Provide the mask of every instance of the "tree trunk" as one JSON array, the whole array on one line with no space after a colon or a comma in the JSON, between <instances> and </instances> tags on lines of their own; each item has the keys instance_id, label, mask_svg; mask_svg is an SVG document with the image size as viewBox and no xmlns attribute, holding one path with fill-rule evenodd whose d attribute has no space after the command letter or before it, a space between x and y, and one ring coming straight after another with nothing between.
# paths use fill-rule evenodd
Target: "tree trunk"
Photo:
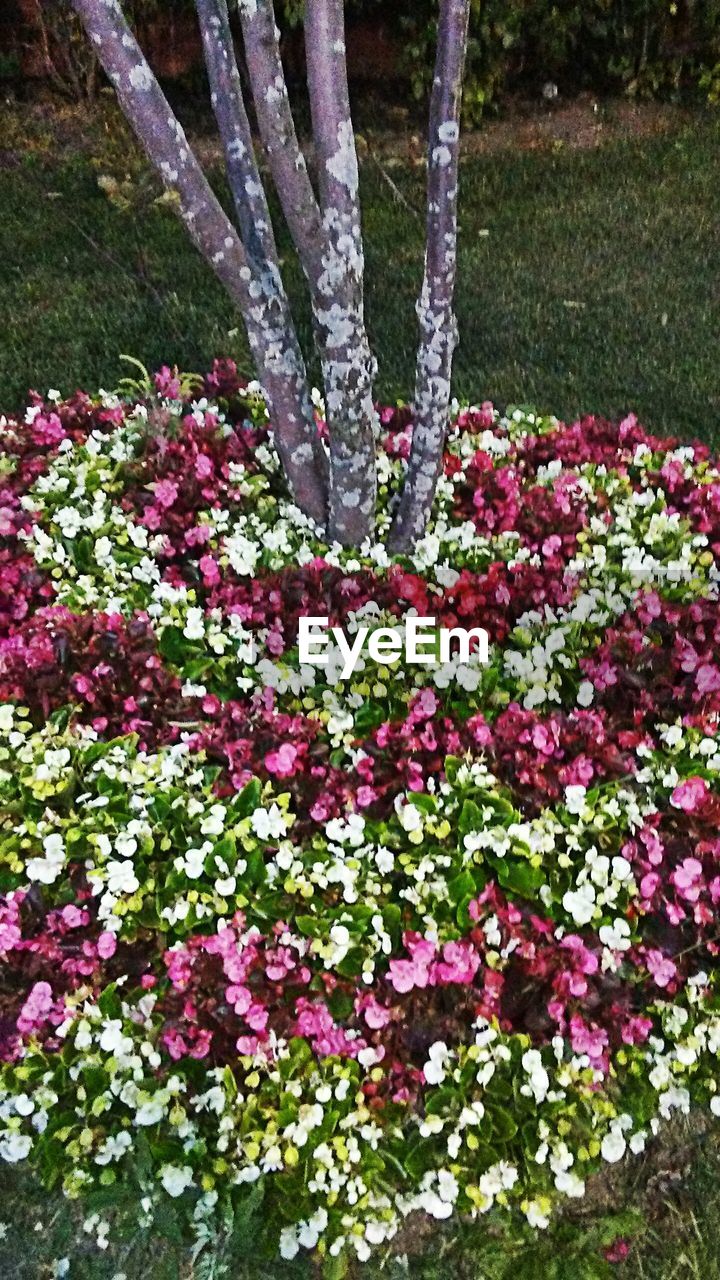
<instances>
[{"instance_id":1,"label":"tree trunk","mask_svg":"<svg viewBox=\"0 0 720 1280\"><path fill-rule=\"evenodd\" d=\"M181 216L192 238L240 310L246 325L249 344L266 396L276 443L295 501L313 519L324 526L326 518L326 495L321 468L323 452L316 426L304 362L280 279L259 278L237 233L216 198L184 134L123 15L118 0L72 0L104 68L117 91L123 110L164 182L178 197Z\"/></svg>"},{"instance_id":2,"label":"tree trunk","mask_svg":"<svg viewBox=\"0 0 720 1280\"><path fill-rule=\"evenodd\" d=\"M348 93L343 0L306 0L305 39L313 132L319 165L320 202L324 233L322 271L316 285L315 316L319 328L327 416L330 432L330 536L345 545L360 545L372 531L376 501L375 412L372 395L376 366L369 347L364 318L364 258L358 194L359 175Z\"/></svg>"},{"instance_id":3,"label":"tree trunk","mask_svg":"<svg viewBox=\"0 0 720 1280\"><path fill-rule=\"evenodd\" d=\"M470 0L441 0L437 55L430 114L428 173L427 243L424 278L417 309L420 327L413 420L413 437L407 476L389 539L390 549L397 551L409 549L425 531L442 466L450 400L452 366L458 331L453 310L457 255L457 205L459 170L459 133L463 75L467 40Z\"/></svg>"}]
</instances>

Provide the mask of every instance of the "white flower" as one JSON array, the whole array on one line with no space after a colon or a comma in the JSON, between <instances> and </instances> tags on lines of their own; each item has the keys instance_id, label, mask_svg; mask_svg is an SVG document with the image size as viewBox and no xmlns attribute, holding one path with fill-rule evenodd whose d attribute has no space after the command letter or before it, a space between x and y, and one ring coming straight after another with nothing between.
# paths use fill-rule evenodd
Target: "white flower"
<instances>
[{"instance_id":1,"label":"white flower","mask_svg":"<svg viewBox=\"0 0 720 1280\"><path fill-rule=\"evenodd\" d=\"M135 1123L140 1126L150 1126L159 1122L165 1114L165 1108L162 1102L156 1096L141 1104L135 1115Z\"/></svg>"},{"instance_id":2,"label":"white flower","mask_svg":"<svg viewBox=\"0 0 720 1280\"><path fill-rule=\"evenodd\" d=\"M328 1222L328 1215L326 1209L321 1207L305 1222L298 1223L298 1238L299 1244L308 1249L313 1249L317 1243Z\"/></svg>"},{"instance_id":3,"label":"white flower","mask_svg":"<svg viewBox=\"0 0 720 1280\"><path fill-rule=\"evenodd\" d=\"M549 1226L550 1219L548 1214L538 1201L530 1201L525 1208L525 1215L529 1225L534 1228L544 1230Z\"/></svg>"},{"instance_id":4,"label":"white flower","mask_svg":"<svg viewBox=\"0 0 720 1280\"><path fill-rule=\"evenodd\" d=\"M198 607L190 607L187 612L186 624L183 629L183 635L187 638L193 640L200 640L204 639L205 631L205 627L203 610Z\"/></svg>"},{"instance_id":5,"label":"white flower","mask_svg":"<svg viewBox=\"0 0 720 1280\"><path fill-rule=\"evenodd\" d=\"M261 1169L265 1172L277 1171L283 1167L282 1153L280 1147L276 1144L272 1144L264 1154L261 1161Z\"/></svg>"},{"instance_id":6,"label":"white flower","mask_svg":"<svg viewBox=\"0 0 720 1280\"><path fill-rule=\"evenodd\" d=\"M95 1157L95 1162L103 1167L112 1161L121 1159L132 1145L132 1136L125 1130L117 1134L110 1135L104 1142Z\"/></svg>"},{"instance_id":7,"label":"white flower","mask_svg":"<svg viewBox=\"0 0 720 1280\"><path fill-rule=\"evenodd\" d=\"M160 1170L160 1180L167 1193L174 1198L179 1197L189 1186L193 1185L193 1170L187 1166L164 1165Z\"/></svg>"},{"instance_id":8,"label":"white flower","mask_svg":"<svg viewBox=\"0 0 720 1280\"><path fill-rule=\"evenodd\" d=\"M437 1219L442 1219L449 1218L452 1214L453 1210L453 1206L452 1202L443 1200L435 1191L428 1189L422 1193L418 1198L420 1207L428 1214Z\"/></svg>"},{"instance_id":9,"label":"white flower","mask_svg":"<svg viewBox=\"0 0 720 1280\"><path fill-rule=\"evenodd\" d=\"M26 865L26 872L29 879L40 883L49 884L53 883L61 873L65 860L65 850L62 837L56 832L44 838L43 847L46 856L42 858L37 857L29 859Z\"/></svg>"},{"instance_id":10,"label":"white flower","mask_svg":"<svg viewBox=\"0 0 720 1280\"><path fill-rule=\"evenodd\" d=\"M589 681L583 681L579 687L577 697L577 704L582 707L587 707L591 705L594 697L594 685Z\"/></svg>"},{"instance_id":11,"label":"white flower","mask_svg":"<svg viewBox=\"0 0 720 1280\"><path fill-rule=\"evenodd\" d=\"M114 895L135 893L140 886L131 863L127 862L111 861L106 867L108 891Z\"/></svg>"},{"instance_id":12,"label":"white flower","mask_svg":"<svg viewBox=\"0 0 720 1280\"><path fill-rule=\"evenodd\" d=\"M438 1184L438 1193L441 1199L449 1203L454 1203L459 1193L459 1187L456 1179L452 1173L446 1170L442 1169L438 1172L437 1178Z\"/></svg>"},{"instance_id":13,"label":"white flower","mask_svg":"<svg viewBox=\"0 0 720 1280\"><path fill-rule=\"evenodd\" d=\"M208 842L199 848L191 848L187 850L184 858L178 860L180 868L185 871L188 878L195 879L199 878L203 873L205 860L212 847Z\"/></svg>"},{"instance_id":14,"label":"white flower","mask_svg":"<svg viewBox=\"0 0 720 1280\"><path fill-rule=\"evenodd\" d=\"M231 567L240 575L248 576L252 575L261 553L261 546L252 541L239 532L230 537L225 539L224 547Z\"/></svg>"},{"instance_id":15,"label":"white flower","mask_svg":"<svg viewBox=\"0 0 720 1280\"><path fill-rule=\"evenodd\" d=\"M132 1039L123 1035L121 1019L105 1020L99 1043L100 1049L109 1054L114 1054L119 1052L126 1053L132 1051Z\"/></svg>"},{"instance_id":16,"label":"white flower","mask_svg":"<svg viewBox=\"0 0 720 1280\"><path fill-rule=\"evenodd\" d=\"M558 1191L572 1198L580 1198L584 1196L585 1192L585 1182L576 1174L568 1170L564 1170L556 1174L555 1179L555 1185Z\"/></svg>"},{"instance_id":17,"label":"white flower","mask_svg":"<svg viewBox=\"0 0 720 1280\"><path fill-rule=\"evenodd\" d=\"M250 821L252 829L259 839L265 840L272 839L279 839L286 833L287 825L284 815L276 804L272 804L269 809L259 808L253 811Z\"/></svg>"},{"instance_id":18,"label":"white flower","mask_svg":"<svg viewBox=\"0 0 720 1280\"><path fill-rule=\"evenodd\" d=\"M599 931L599 936L602 943L612 950L627 950L631 944L631 931L627 921L621 918L616 918L612 925L602 925Z\"/></svg>"},{"instance_id":19,"label":"white flower","mask_svg":"<svg viewBox=\"0 0 720 1280\"><path fill-rule=\"evenodd\" d=\"M30 1136L11 1131L6 1131L0 1135L0 1158L10 1163L16 1163L28 1157L32 1147L32 1140Z\"/></svg>"},{"instance_id":20,"label":"white flower","mask_svg":"<svg viewBox=\"0 0 720 1280\"><path fill-rule=\"evenodd\" d=\"M581 814L585 805L586 793L586 788L581 785L570 785L565 788L565 804L569 813L576 814Z\"/></svg>"},{"instance_id":21,"label":"white flower","mask_svg":"<svg viewBox=\"0 0 720 1280\"><path fill-rule=\"evenodd\" d=\"M522 1058L522 1066L530 1077L529 1086L537 1103L541 1102L546 1096L550 1086L549 1074L544 1066L540 1052L534 1048L525 1052Z\"/></svg>"},{"instance_id":22,"label":"white flower","mask_svg":"<svg viewBox=\"0 0 720 1280\"><path fill-rule=\"evenodd\" d=\"M399 816L401 825L406 832L412 832L422 828L422 815L419 809L413 803L407 803L400 809Z\"/></svg>"},{"instance_id":23,"label":"white flower","mask_svg":"<svg viewBox=\"0 0 720 1280\"><path fill-rule=\"evenodd\" d=\"M393 853L382 845L377 851L375 855L375 862L378 869L382 874L389 874L393 869L395 861Z\"/></svg>"},{"instance_id":24,"label":"white flower","mask_svg":"<svg viewBox=\"0 0 720 1280\"><path fill-rule=\"evenodd\" d=\"M472 667L465 664L460 664L457 668L456 675L456 679L459 686L467 692L474 693L480 685L481 679L481 671L476 667Z\"/></svg>"},{"instance_id":25,"label":"white flower","mask_svg":"<svg viewBox=\"0 0 720 1280\"><path fill-rule=\"evenodd\" d=\"M628 860L622 856L615 856L612 860L612 867L614 879L624 882L628 881L632 876L632 867Z\"/></svg>"},{"instance_id":26,"label":"white flower","mask_svg":"<svg viewBox=\"0 0 720 1280\"><path fill-rule=\"evenodd\" d=\"M437 1041L430 1047L428 1059L423 1068L424 1078L428 1084L441 1084L445 1077L445 1067L451 1052L443 1041Z\"/></svg>"},{"instance_id":27,"label":"white flower","mask_svg":"<svg viewBox=\"0 0 720 1280\"><path fill-rule=\"evenodd\" d=\"M65 538L73 539L83 526L84 521L81 513L76 507L64 507L56 512L55 516L55 520Z\"/></svg>"},{"instance_id":28,"label":"white flower","mask_svg":"<svg viewBox=\"0 0 720 1280\"><path fill-rule=\"evenodd\" d=\"M340 844L347 844L351 847L358 848L364 843L365 835L365 820L360 814L350 813L345 820L338 818L332 820L327 823L325 828L328 840Z\"/></svg>"},{"instance_id":29,"label":"white flower","mask_svg":"<svg viewBox=\"0 0 720 1280\"><path fill-rule=\"evenodd\" d=\"M590 883L585 883L576 890L565 892L562 902L563 907L572 917L577 925L587 924L592 920L595 909L595 891Z\"/></svg>"},{"instance_id":30,"label":"white flower","mask_svg":"<svg viewBox=\"0 0 720 1280\"><path fill-rule=\"evenodd\" d=\"M127 832L120 832L116 838L115 843L115 850L118 855L122 857L132 857L137 850L137 841L133 835Z\"/></svg>"},{"instance_id":31,"label":"white flower","mask_svg":"<svg viewBox=\"0 0 720 1280\"><path fill-rule=\"evenodd\" d=\"M602 1158L610 1163L615 1163L621 1160L625 1153L627 1147L626 1140L622 1131L617 1127L610 1130L602 1140L601 1149Z\"/></svg>"},{"instance_id":32,"label":"white flower","mask_svg":"<svg viewBox=\"0 0 720 1280\"><path fill-rule=\"evenodd\" d=\"M292 1261L297 1255L300 1248L297 1229L293 1226L289 1226L282 1229L280 1236L279 1249L281 1257L285 1260Z\"/></svg>"},{"instance_id":33,"label":"white flower","mask_svg":"<svg viewBox=\"0 0 720 1280\"><path fill-rule=\"evenodd\" d=\"M208 814L203 821L200 829L202 834L207 835L221 835L224 830L225 819L227 811L223 805L215 804L211 808Z\"/></svg>"}]
</instances>

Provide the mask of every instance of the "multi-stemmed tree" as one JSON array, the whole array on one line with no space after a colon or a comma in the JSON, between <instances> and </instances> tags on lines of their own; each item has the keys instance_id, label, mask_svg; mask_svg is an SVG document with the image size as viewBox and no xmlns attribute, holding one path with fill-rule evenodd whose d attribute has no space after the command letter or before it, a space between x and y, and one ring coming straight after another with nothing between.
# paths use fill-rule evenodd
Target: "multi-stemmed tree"
<instances>
[{"instance_id":1,"label":"multi-stemmed tree","mask_svg":"<svg viewBox=\"0 0 720 1280\"><path fill-rule=\"evenodd\" d=\"M373 529L376 495L374 383L376 365L367 336L364 309L364 260L358 187L358 167L348 90L343 0L305 0L305 40L308 87L318 180L313 184L296 132L281 57L273 0L238 0L246 65L260 138L280 203L306 278L312 304L315 343L321 363L329 439L329 458L317 431L306 368L279 266L277 249L247 111L226 0L196 0L211 93L236 212L235 226L219 203L124 16L119 0L72 0L126 114L167 187L177 195L181 216L193 239L240 310L273 425L274 437L295 502L336 541L358 546ZM456 267L460 108L470 0L439 0L437 57L430 109L425 273L417 308L420 326L410 461L389 539L392 550L408 548L425 530L441 466L449 410L451 369L457 334L453 308Z\"/></svg>"}]
</instances>

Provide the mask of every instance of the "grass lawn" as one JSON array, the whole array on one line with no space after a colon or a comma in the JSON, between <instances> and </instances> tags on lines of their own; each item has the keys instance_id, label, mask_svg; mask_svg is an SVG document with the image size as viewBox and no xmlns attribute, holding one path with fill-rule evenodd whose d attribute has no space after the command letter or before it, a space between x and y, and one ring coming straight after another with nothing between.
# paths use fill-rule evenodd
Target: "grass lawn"
<instances>
[{"instance_id":1,"label":"grass lawn","mask_svg":"<svg viewBox=\"0 0 720 1280\"><path fill-rule=\"evenodd\" d=\"M458 310L462 340L456 363L455 390L460 397L529 403L565 416L591 410L615 416L633 408L650 428L714 437L720 424L717 342L720 331L720 280L716 268L720 246L719 115L681 116L662 136L623 138L589 150L554 142L536 151L507 147L465 159ZM248 363L238 317L167 207L154 203L158 190L147 178L136 151L109 103L96 120L55 122L9 109L0 128L0 261L0 406L17 410L28 388L114 387L124 371L118 353L132 354L153 368L166 361L188 369L205 368L216 354L231 354ZM363 165L370 329L380 364L379 397L407 397L412 390L415 335L414 303L421 268L423 172L395 161L385 175L370 157ZM289 289L301 300L302 337L309 338L309 321L300 274L284 238ZM97 183L102 174L120 182L119 199L109 200ZM403 201L393 196L387 177L402 191Z\"/></svg>"},{"instance_id":2,"label":"grass lawn","mask_svg":"<svg viewBox=\"0 0 720 1280\"><path fill-rule=\"evenodd\" d=\"M531 403L567 417L582 410L617 415L633 408L650 428L716 439L720 433L719 332L720 116L682 116L659 136L617 137L592 150L557 143L530 150L509 146L470 155L464 160L461 264L458 305L462 342L456 365L456 393L462 397ZM110 102L93 117L8 107L0 125L0 407L19 410L28 388L112 388L128 372L118 355L127 352L152 367L167 363L203 370L216 355L234 355L250 372L237 316L160 196ZM362 1273L394 1280L522 1280L581 1280L615 1273L619 1280L720 1280L720 1135L711 1128L700 1141L688 1125L679 1125L642 1161L636 1161L537 1244L519 1242L515 1250L484 1222L472 1230L456 1225L419 1240L408 1231L407 1258ZM0 1170L0 1276L5 1280L127 1280L232 1276L236 1280L295 1280L309 1275L305 1267L255 1264L251 1245L237 1240L233 1254L210 1249L193 1269L175 1241L172 1219L143 1234L132 1219L126 1240L99 1253L83 1216L5 1167ZM378 395L386 400L410 395L415 341L414 303L421 267L423 183L422 167L403 163L371 138L363 169L370 329L381 367ZM636 1210L629 1260L607 1269L601 1263L609 1213ZM298 299L303 339L309 337L309 316L298 269L285 239L287 284Z\"/></svg>"}]
</instances>

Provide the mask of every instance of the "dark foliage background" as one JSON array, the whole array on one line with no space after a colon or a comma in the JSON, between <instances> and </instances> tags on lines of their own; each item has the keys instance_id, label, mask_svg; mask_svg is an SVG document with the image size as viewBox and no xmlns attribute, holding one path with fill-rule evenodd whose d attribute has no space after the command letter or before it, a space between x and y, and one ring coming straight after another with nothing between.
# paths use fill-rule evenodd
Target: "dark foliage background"
<instances>
[{"instance_id":1,"label":"dark foliage background","mask_svg":"<svg viewBox=\"0 0 720 1280\"><path fill-rule=\"evenodd\" d=\"M473 0L465 113L473 123L508 93L554 94L554 85L564 96L585 88L600 93L623 92L639 96L676 96L689 92L717 101L720 96L720 0ZM424 97L432 65L437 0L347 0L351 56L356 75L382 82L394 96ZM67 0L15 0L16 49L33 48L36 74L44 65L57 86L73 96L96 93L98 79ZM200 47L194 39L193 0L126 0L126 10L146 37L154 38L168 74L189 66ZM292 34L301 19L303 0L279 0L279 16L286 34L291 65L298 41ZM167 51L174 44L175 60Z\"/></svg>"}]
</instances>

